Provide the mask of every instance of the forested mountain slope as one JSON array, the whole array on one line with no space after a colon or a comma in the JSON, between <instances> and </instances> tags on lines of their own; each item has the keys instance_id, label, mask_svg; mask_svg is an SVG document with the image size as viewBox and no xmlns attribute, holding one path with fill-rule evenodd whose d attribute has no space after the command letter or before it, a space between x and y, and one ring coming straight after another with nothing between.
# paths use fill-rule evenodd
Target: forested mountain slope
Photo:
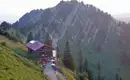
<instances>
[{"instance_id":1,"label":"forested mountain slope","mask_svg":"<svg viewBox=\"0 0 130 80\"><path fill-rule=\"evenodd\" d=\"M129 78L128 74L130 74L128 71L130 64L130 56L129 52L130 44L129 34L130 28L130 24L127 24L123 22L116 21L111 15L106 13L95 7L92 5L82 3L84 2L70 1L61 1L59 4L52 8L50 8L43 10L33 10L29 13L26 14L22 17L17 22L12 25L15 29L20 30L20 31L26 38L31 31L33 34L34 39L44 42L45 40L46 35L48 35L52 38L54 47L59 47L59 48L61 55L64 51L65 41L68 40L70 41L72 54L76 61L77 63L77 61L79 49L80 47L83 53L85 59L86 58L87 58L89 63L89 67L92 71L95 79L99 71L97 70L100 69L96 66L101 66L101 76L106 80L114 80L116 75L116 74L120 74L122 78L127 80Z\"/></svg>"}]
</instances>

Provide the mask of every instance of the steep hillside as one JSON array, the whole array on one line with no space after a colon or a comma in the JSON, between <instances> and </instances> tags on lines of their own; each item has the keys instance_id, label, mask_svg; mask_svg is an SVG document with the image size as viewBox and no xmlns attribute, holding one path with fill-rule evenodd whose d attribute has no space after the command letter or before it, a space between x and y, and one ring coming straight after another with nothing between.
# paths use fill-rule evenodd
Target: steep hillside
<instances>
[{"instance_id":1,"label":"steep hillside","mask_svg":"<svg viewBox=\"0 0 130 80\"><path fill-rule=\"evenodd\" d=\"M17 30L20 30L22 34L23 34L27 37L30 31L31 32L33 33L34 39L39 40L43 42L45 41L45 36L49 33L50 36L53 40L53 45L54 47L58 46L61 54L62 56L64 49L65 41L68 39L71 44L71 49L73 56L77 63L77 54L79 50L79 44L81 44L81 46L80 47L83 53L85 58L87 57L89 64L88 62L89 67L93 72L94 78L97 78L98 68L98 63L100 63L101 71L101 76L106 80L114 80L117 73L122 75L119 75L125 79L129 79L128 75L127 78L124 73L129 73L124 67L128 67L129 65L130 60L129 53L129 34L128 36L130 24L128 24L121 22L116 21L112 16L108 14L93 6L94 5L84 4L83 2L71 1L61 1L59 4L52 8L50 8L43 10L34 10L29 13L25 14L20 20L13 24L14 28L18 27L17 28ZM124 60L122 60L122 55ZM124 61L123 65L122 61Z\"/></svg>"},{"instance_id":2,"label":"steep hillside","mask_svg":"<svg viewBox=\"0 0 130 80\"><path fill-rule=\"evenodd\" d=\"M18 42L24 43L23 42L25 41L25 37L17 30L17 31L14 29L13 29L11 24L4 21L4 23L3 21L0 25L0 35L2 35L8 37L8 39Z\"/></svg>"},{"instance_id":3,"label":"steep hillside","mask_svg":"<svg viewBox=\"0 0 130 80\"><path fill-rule=\"evenodd\" d=\"M38 80L36 79L41 80L45 79L44 78L42 75L41 69L33 63L29 61L28 60L21 57L17 55L11 50L1 43L0 46L0 80Z\"/></svg>"},{"instance_id":4,"label":"steep hillside","mask_svg":"<svg viewBox=\"0 0 130 80\"><path fill-rule=\"evenodd\" d=\"M7 46L12 49L19 48L20 48L25 51L27 51L27 47L26 49L25 45L21 44L20 42L16 42L12 40L9 40L7 37L0 35L0 42L4 42L9 45L7 45Z\"/></svg>"},{"instance_id":5,"label":"steep hillside","mask_svg":"<svg viewBox=\"0 0 130 80\"><path fill-rule=\"evenodd\" d=\"M27 49L24 45L19 42L15 42L11 40L10 41L7 37L3 36L0 35L0 58L1 56L0 60L1 64L0 62L0 80L8 80L12 79L17 80L27 80L25 79L34 80L42 80L47 79L47 76L44 75L42 70L37 64L37 66L34 64L35 60L33 57L33 61L31 60L32 58L29 58L29 60L25 59L27 58L22 58L25 57L31 56L31 55L27 53ZM62 73L67 79L68 80L75 80L76 74L68 69L66 69L66 68L60 65L60 67L62 67ZM58 80L62 80L60 75L57 75L56 73ZM48 77L51 76L50 74ZM86 77L87 79L89 78L87 77Z\"/></svg>"}]
</instances>

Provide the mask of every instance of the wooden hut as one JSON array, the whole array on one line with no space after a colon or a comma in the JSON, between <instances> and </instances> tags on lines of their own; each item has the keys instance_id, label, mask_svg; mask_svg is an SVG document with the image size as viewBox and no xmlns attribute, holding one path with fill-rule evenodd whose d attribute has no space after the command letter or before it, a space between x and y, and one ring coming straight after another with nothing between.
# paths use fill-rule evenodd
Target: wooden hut
<instances>
[{"instance_id":1,"label":"wooden hut","mask_svg":"<svg viewBox=\"0 0 130 80\"><path fill-rule=\"evenodd\" d=\"M52 57L53 56L52 52L53 48L50 46L42 43L38 41L33 40L26 44L27 48L28 46L28 52L34 54L41 55L45 54L43 55L47 55L47 57Z\"/></svg>"}]
</instances>

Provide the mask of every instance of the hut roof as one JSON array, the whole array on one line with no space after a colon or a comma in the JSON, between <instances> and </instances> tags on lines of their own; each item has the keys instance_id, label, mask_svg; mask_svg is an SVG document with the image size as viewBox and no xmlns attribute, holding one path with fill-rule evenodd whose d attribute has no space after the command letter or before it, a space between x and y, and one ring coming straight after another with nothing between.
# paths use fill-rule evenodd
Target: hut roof
<instances>
[{"instance_id":1,"label":"hut roof","mask_svg":"<svg viewBox=\"0 0 130 80\"><path fill-rule=\"evenodd\" d=\"M41 42L33 40L30 41L30 42L26 44L26 46L34 51L36 51L45 45L41 43Z\"/></svg>"}]
</instances>

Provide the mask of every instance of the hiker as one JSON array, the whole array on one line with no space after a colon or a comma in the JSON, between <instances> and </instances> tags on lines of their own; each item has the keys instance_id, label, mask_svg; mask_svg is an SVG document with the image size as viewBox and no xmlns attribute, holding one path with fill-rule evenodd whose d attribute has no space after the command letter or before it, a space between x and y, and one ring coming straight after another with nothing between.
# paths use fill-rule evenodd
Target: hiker
<instances>
[{"instance_id":1,"label":"hiker","mask_svg":"<svg viewBox=\"0 0 130 80\"><path fill-rule=\"evenodd\" d=\"M46 63L43 59L42 64L42 66L45 67Z\"/></svg>"},{"instance_id":2,"label":"hiker","mask_svg":"<svg viewBox=\"0 0 130 80\"><path fill-rule=\"evenodd\" d=\"M55 62L52 62L51 67L52 65L52 67L56 72L56 67Z\"/></svg>"},{"instance_id":3,"label":"hiker","mask_svg":"<svg viewBox=\"0 0 130 80\"><path fill-rule=\"evenodd\" d=\"M46 64L46 60L44 56L42 59L42 64L44 68Z\"/></svg>"}]
</instances>

